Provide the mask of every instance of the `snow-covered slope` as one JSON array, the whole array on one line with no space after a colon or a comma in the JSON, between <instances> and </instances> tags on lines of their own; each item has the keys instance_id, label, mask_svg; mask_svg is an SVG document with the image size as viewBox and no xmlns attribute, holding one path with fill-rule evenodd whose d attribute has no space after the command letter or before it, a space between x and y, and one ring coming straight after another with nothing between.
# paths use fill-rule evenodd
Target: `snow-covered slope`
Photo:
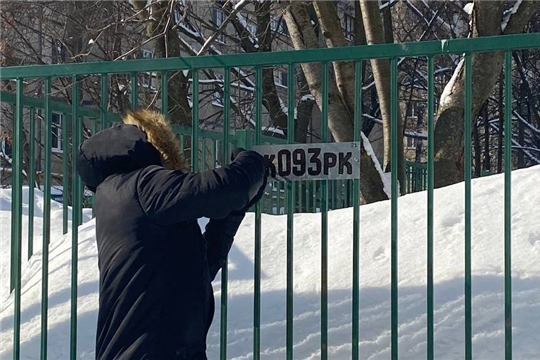
<instances>
[{"instance_id":1,"label":"snow-covered slope","mask_svg":"<svg viewBox=\"0 0 540 360\"><path fill-rule=\"evenodd\" d=\"M473 185L472 252L473 286L473 358L478 359L504 359L504 218L503 175L474 180ZM513 172L512 228L514 359L539 359L540 353L540 223L538 219L540 166ZM464 185L458 184L435 192L435 358L440 359L464 359ZM390 352L390 201L361 206L361 253L360 350L362 359L389 359ZM399 359L415 359L426 358L426 193L416 193L399 198ZM300 359L317 359L320 345L320 214L296 214L294 221L294 357ZM263 359L283 359L285 355L286 246L286 216L263 216L262 262L261 345ZM349 359L351 350L352 280L352 208L329 212L329 358L334 359ZM232 359L252 359L254 216L249 214L242 225L231 253L229 266L228 357ZM62 236L61 207L53 203L53 239L50 246L49 282L49 359L67 359L69 354L69 328L71 235ZM80 359L92 359L97 305L98 278L94 221L90 220L80 227L78 293L78 353ZM29 261L23 260L22 293L22 359L39 359L40 331L42 196L37 194L35 252ZM10 190L0 190L0 271L0 359L10 359L12 350L13 297L8 294L9 274ZM219 305L208 339L208 359L219 359ZM216 302L220 301L220 280L214 283ZM25 215L23 232L26 237L28 220ZM26 245L22 256L26 260Z\"/></svg>"}]
</instances>

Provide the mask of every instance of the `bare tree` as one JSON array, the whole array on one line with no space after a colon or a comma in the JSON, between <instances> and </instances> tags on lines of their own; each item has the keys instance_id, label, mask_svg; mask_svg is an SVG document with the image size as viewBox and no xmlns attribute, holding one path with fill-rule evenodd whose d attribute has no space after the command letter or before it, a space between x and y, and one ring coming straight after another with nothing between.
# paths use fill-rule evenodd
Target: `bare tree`
<instances>
[{"instance_id":1,"label":"bare tree","mask_svg":"<svg viewBox=\"0 0 540 360\"><path fill-rule=\"evenodd\" d=\"M329 76L328 89L328 120L329 128L335 140L339 142L352 141L353 137L353 109L348 107L344 100L348 95L350 99L350 91L344 83L340 81L342 93L336 82L343 79L346 71L350 72L350 65L337 66L338 81L335 77ZM300 2L291 2L286 9L284 16L288 26L292 41L296 49L318 48L318 41L308 13L307 4ZM361 164L364 177L361 182L361 192L364 199L368 203L385 199L387 195L383 192L383 182L370 155L363 148L361 155ZM312 93L318 106L322 108L323 95L322 90L322 63L302 63L301 65ZM325 38L333 38L327 42L340 41L333 39L345 36L342 31L331 33L327 31ZM319 15L325 4L318 4ZM333 14L334 20L337 16Z\"/></svg>"},{"instance_id":2,"label":"bare tree","mask_svg":"<svg viewBox=\"0 0 540 360\"><path fill-rule=\"evenodd\" d=\"M463 60L455 70L453 78L446 86L445 93L448 95L442 98L436 121L435 136L435 186L440 188L463 180L464 174L463 156L464 152L463 130L465 79ZM516 3L516 8L511 10L509 14L504 14L505 2L489 2L475 0L472 15L471 37L476 37L505 34L520 33L538 9L536 2L531 0ZM471 113L472 119L476 118L482 106L489 96L501 72L503 61L503 53L480 53L472 55L472 108Z\"/></svg>"},{"instance_id":3,"label":"bare tree","mask_svg":"<svg viewBox=\"0 0 540 360\"><path fill-rule=\"evenodd\" d=\"M391 116L390 111L391 107L390 76L390 61L387 59L372 59L371 64L381 110L381 114L383 123L384 147L383 168L386 172L390 172L391 166ZM379 44L387 42L393 42L393 34L390 12L390 8L384 9L385 17L384 25L378 2L367 0L360 0L360 3L365 31L368 44ZM405 187L405 170L403 150L403 121L399 110L398 109L397 144L399 150L398 155L398 178L401 185L401 192L404 193Z\"/></svg>"}]
</instances>

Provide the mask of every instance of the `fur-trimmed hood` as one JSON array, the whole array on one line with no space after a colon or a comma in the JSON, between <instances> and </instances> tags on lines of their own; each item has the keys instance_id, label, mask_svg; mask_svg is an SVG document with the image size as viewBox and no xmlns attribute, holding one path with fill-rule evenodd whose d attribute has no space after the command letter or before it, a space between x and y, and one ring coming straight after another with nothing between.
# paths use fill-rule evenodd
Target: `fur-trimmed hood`
<instances>
[{"instance_id":1,"label":"fur-trimmed hood","mask_svg":"<svg viewBox=\"0 0 540 360\"><path fill-rule=\"evenodd\" d=\"M81 145L77 158L78 171L83 182L90 190L95 192L98 186L108 177L114 174L128 173L152 165L161 165L168 169L184 170L186 166L182 160L176 135L173 131L171 126L164 116L156 112L142 110L127 113L122 124L117 124L94 135L88 139Z\"/></svg>"},{"instance_id":2,"label":"fur-trimmed hood","mask_svg":"<svg viewBox=\"0 0 540 360\"><path fill-rule=\"evenodd\" d=\"M123 119L123 123L134 125L146 133L148 142L152 144L160 153L162 160L163 166L168 169L187 170L187 166L182 157L177 136L174 132L168 120L161 113L148 110L140 110L136 111L130 111Z\"/></svg>"}]
</instances>

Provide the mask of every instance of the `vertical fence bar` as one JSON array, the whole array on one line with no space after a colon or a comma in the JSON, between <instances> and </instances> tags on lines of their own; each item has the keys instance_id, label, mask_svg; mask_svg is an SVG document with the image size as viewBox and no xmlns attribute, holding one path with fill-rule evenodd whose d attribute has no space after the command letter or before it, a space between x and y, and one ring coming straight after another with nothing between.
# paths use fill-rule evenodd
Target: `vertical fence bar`
<instances>
[{"instance_id":1,"label":"vertical fence bar","mask_svg":"<svg viewBox=\"0 0 540 360\"><path fill-rule=\"evenodd\" d=\"M91 132L92 135L96 134L99 130L99 122L101 122L97 119L92 119L91 122L92 125Z\"/></svg>"},{"instance_id":2,"label":"vertical fence bar","mask_svg":"<svg viewBox=\"0 0 540 360\"><path fill-rule=\"evenodd\" d=\"M212 165L211 169L215 168L217 159L217 152L218 154L217 147L217 140L212 140L211 157L212 155Z\"/></svg>"},{"instance_id":3,"label":"vertical fence bar","mask_svg":"<svg viewBox=\"0 0 540 360\"><path fill-rule=\"evenodd\" d=\"M428 100L427 108L428 114L427 118L428 122L428 148L427 179L428 183L427 202L428 200L427 209L427 303L427 360L434 360L434 300L433 293L434 289L433 280L433 253L434 223L434 129L434 59L430 56L428 59Z\"/></svg>"},{"instance_id":4,"label":"vertical fence bar","mask_svg":"<svg viewBox=\"0 0 540 360\"><path fill-rule=\"evenodd\" d=\"M61 115L61 129L58 129L57 135L58 133L57 141L62 143L62 169L63 167L62 176L62 195L63 217L63 234L66 234L68 231L68 219L69 209L68 207L69 203L68 199L69 191L69 155L68 117L63 112Z\"/></svg>"},{"instance_id":5,"label":"vertical fence bar","mask_svg":"<svg viewBox=\"0 0 540 360\"><path fill-rule=\"evenodd\" d=\"M276 205L276 214L281 214L281 189L282 183L280 182L275 182L275 184L276 194L277 194L275 203Z\"/></svg>"},{"instance_id":6,"label":"vertical fence bar","mask_svg":"<svg viewBox=\"0 0 540 360\"><path fill-rule=\"evenodd\" d=\"M296 183L297 187L297 191L298 197L297 201L298 203L298 212L302 213L303 211L303 195L302 186L303 182L299 181Z\"/></svg>"},{"instance_id":7,"label":"vertical fence bar","mask_svg":"<svg viewBox=\"0 0 540 360\"><path fill-rule=\"evenodd\" d=\"M130 100L132 109L136 109L138 105L138 77L137 72L131 72L130 74L131 88L131 98Z\"/></svg>"},{"instance_id":8,"label":"vertical fence bar","mask_svg":"<svg viewBox=\"0 0 540 360\"><path fill-rule=\"evenodd\" d=\"M44 126L45 130L44 145L44 194L43 217L42 259L42 278L41 301L41 335L40 360L46 360L47 356L48 326L48 277L49 255L50 232L51 222L50 214L51 212L51 170L52 156L51 152L52 144L52 122L51 99L51 77L46 77L44 85L45 100L44 105Z\"/></svg>"},{"instance_id":9,"label":"vertical fence bar","mask_svg":"<svg viewBox=\"0 0 540 360\"><path fill-rule=\"evenodd\" d=\"M261 218L262 203L258 202L255 209L255 238L254 261L254 312L253 335L253 360L260 360L260 314L261 308L260 304L261 300L261 230ZM262 122L262 100L263 90L262 85L263 81L262 70L261 66L256 68L255 117L255 144L259 146L261 142Z\"/></svg>"},{"instance_id":10,"label":"vertical fence bar","mask_svg":"<svg viewBox=\"0 0 540 360\"><path fill-rule=\"evenodd\" d=\"M107 112L108 108L108 74L101 74L100 77L100 112L101 128L108 128Z\"/></svg>"},{"instance_id":11,"label":"vertical fence bar","mask_svg":"<svg viewBox=\"0 0 540 360\"><path fill-rule=\"evenodd\" d=\"M196 173L199 169L198 162L198 154L199 132L199 109L198 105L199 101L199 74L198 70L193 70L192 73L192 120L191 149L192 147L191 156L191 161L192 171Z\"/></svg>"},{"instance_id":12,"label":"vertical fence bar","mask_svg":"<svg viewBox=\"0 0 540 360\"><path fill-rule=\"evenodd\" d=\"M286 303L286 356L287 360L293 360L293 315L294 297L293 258L293 244L294 208L294 190L293 183L289 181L286 184L286 192L287 232L287 280ZM287 134L287 143L291 144L294 143L294 120L295 98L294 94L295 88L295 80L294 65L288 64L288 105Z\"/></svg>"},{"instance_id":13,"label":"vertical fence bar","mask_svg":"<svg viewBox=\"0 0 540 360\"><path fill-rule=\"evenodd\" d=\"M185 151L185 136L186 135L182 134L180 136L180 147L182 155L184 155Z\"/></svg>"},{"instance_id":14,"label":"vertical fence bar","mask_svg":"<svg viewBox=\"0 0 540 360\"><path fill-rule=\"evenodd\" d=\"M167 75L168 77L168 72L166 71L162 71L161 74L161 112L166 115L168 112L168 80ZM193 100L193 108L195 104Z\"/></svg>"},{"instance_id":15,"label":"vertical fence bar","mask_svg":"<svg viewBox=\"0 0 540 360\"><path fill-rule=\"evenodd\" d=\"M465 356L466 360L472 360L472 310L471 285L472 280L471 273L471 177L472 159L471 148L472 144L471 133L471 119L472 75L472 64L471 55L467 53L465 56L465 92L464 137L464 142L465 164L464 168L465 188Z\"/></svg>"},{"instance_id":16,"label":"vertical fence bar","mask_svg":"<svg viewBox=\"0 0 540 360\"><path fill-rule=\"evenodd\" d=\"M221 330L220 339L220 359L225 360L227 355L227 307L228 285L228 259L227 257L221 271L221 315L220 332ZM229 162L229 150L230 104L230 68L224 68L223 100L224 104L223 137L222 145L223 153L223 166Z\"/></svg>"},{"instance_id":17,"label":"vertical fence bar","mask_svg":"<svg viewBox=\"0 0 540 360\"><path fill-rule=\"evenodd\" d=\"M398 89L397 85L398 79L398 74L397 59L392 57L391 62L391 160L391 253L391 354L392 360L398 360L398 252L398 217L398 148L397 144L398 138L398 118L397 114L398 108Z\"/></svg>"},{"instance_id":18,"label":"vertical fence bar","mask_svg":"<svg viewBox=\"0 0 540 360\"><path fill-rule=\"evenodd\" d=\"M16 278L15 269L16 259L15 261L16 255L16 243L13 231L11 235L10 250L10 294L14 290L15 286ZM16 118L17 114L17 104L12 104L11 106L14 122ZM15 177L13 175L14 168L12 163L12 175L11 179L12 191L16 185L15 181ZM12 215L11 220L11 228L13 229L16 225L15 219ZM15 208L15 204L12 200L11 206L12 214ZM15 123L12 123L12 135L15 130ZM13 153L14 145L12 142L12 155Z\"/></svg>"},{"instance_id":19,"label":"vertical fence bar","mask_svg":"<svg viewBox=\"0 0 540 360\"><path fill-rule=\"evenodd\" d=\"M36 119L35 108L31 108L29 116L29 134L28 139L29 143L28 186L28 204L29 208L28 219L28 240L27 259L30 259L33 253L34 237L34 229L35 191L35 155L36 151L35 146L35 123Z\"/></svg>"},{"instance_id":20,"label":"vertical fence bar","mask_svg":"<svg viewBox=\"0 0 540 360\"><path fill-rule=\"evenodd\" d=\"M310 211L309 204L310 200L309 187L310 182L306 180L303 183L304 201L303 210L305 213L309 213Z\"/></svg>"},{"instance_id":21,"label":"vertical fence bar","mask_svg":"<svg viewBox=\"0 0 540 360\"><path fill-rule=\"evenodd\" d=\"M79 95L79 84L77 76L73 76L72 81L72 160L71 164L72 172L72 186L71 190L72 196L72 238L71 271L71 297L70 340L70 359L75 360L77 357L77 300L78 252L78 227L80 223L79 213L81 206L80 192L77 169L77 163L75 160L77 156L80 143L79 138L79 134L82 128L80 122L81 120L78 115ZM67 202L65 190L63 200ZM64 156L67 157L67 152L64 152Z\"/></svg>"},{"instance_id":22,"label":"vertical fence bar","mask_svg":"<svg viewBox=\"0 0 540 360\"><path fill-rule=\"evenodd\" d=\"M321 183L321 359L328 359L328 204L328 180L322 180ZM322 63L322 96L321 119L321 141L325 144L328 140L328 74L329 70L328 63Z\"/></svg>"},{"instance_id":23,"label":"vertical fence bar","mask_svg":"<svg viewBox=\"0 0 540 360\"><path fill-rule=\"evenodd\" d=\"M14 125L13 134L14 132L12 152L12 206L11 210L12 218L11 231L12 267L12 289L14 292L14 297L13 358L15 360L20 359L20 350L21 302L21 272L22 250L22 193L23 179L22 175L23 169L23 95L24 80L20 78L16 80L16 103Z\"/></svg>"},{"instance_id":24,"label":"vertical fence bar","mask_svg":"<svg viewBox=\"0 0 540 360\"><path fill-rule=\"evenodd\" d=\"M199 171L203 171L206 170L206 157L205 153L206 147L206 140L204 136L200 136L197 142L197 149L201 149L197 151L197 152L199 156Z\"/></svg>"},{"instance_id":25,"label":"vertical fence bar","mask_svg":"<svg viewBox=\"0 0 540 360\"><path fill-rule=\"evenodd\" d=\"M505 54L505 66L504 70L505 78L505 110L504 141L505 187L504 193L505 211L505 232L504 246L505 298L505 360L512 360L512 289L511 248L511 182L512 160L512 52L508 50Z\"/></svg>"},{"instance_id":26,"label":"vertical fence bar","mask_svg":"<svg viewBox=\"0 0 540 360\"><path fill-rule=\"evenodd\" d=\"M352 191L353 193L353 266L352 307L352 360L359 360L359 332L360 328L359 307L360 283L360 271L359 260L360 250L359 246L360 222L360 189L359 185L360 179L354 179ZM362 90L363 80L362 73L363 61L355 61L355 94L354 117L354 141L361 141L362 99Z\"/></svg>"}]
</instances>

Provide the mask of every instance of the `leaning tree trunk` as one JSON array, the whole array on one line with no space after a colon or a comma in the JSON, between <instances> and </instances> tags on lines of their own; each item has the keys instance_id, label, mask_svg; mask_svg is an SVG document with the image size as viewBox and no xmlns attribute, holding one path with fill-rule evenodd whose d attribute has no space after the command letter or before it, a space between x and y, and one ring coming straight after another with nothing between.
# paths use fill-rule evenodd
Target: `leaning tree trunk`
<instances>
[{"instance_id":1,"label":"leaning tree trunk","mask_svg":"<svg viewBox=\"0 0 540 360\"><path fill-rule=\"evenodd\" d=\"M391 167L391 95L390 86L391 82L390 75L390 61L387 59L372 59L371 63L382 116L383 126L384 155L383 160L383 168L385 172L391 172ZM370 0L360 0L360 4L366 37L368 44L381 44L392 40L390 17L386 16L386 33L382 20L378 2ZM401 193L405 193L405 172L403 146L403 124L398 106L396 110L398 115L397 139L398 153L398 180L401 185ZM385 10L390 12L390 9Z\"/></svg>"},{"instance_id":2,"label":"leaning tree trunk","mask_svg":"<svg viewBox=\"0 0 540 360\"><path fill-rule=\"evenodd\" d=\"M313 4L321 28L322 34L326 42L327 47L344 47L349 46L345 38L337 12L335 3L327 1L315 1ZM354 106L355 82L351 79L354 79L355 73L354 71L355 67L353 61L343 61L339 62L333 62L335 77L337 88L341 96L342 100L352 115Z\"/></svg>"},{"instance_id":3,"label":"leaning tree trunk","mask_svg":"<svg viewBox=\"0 0 540 360\"><path fill-rule=\"evenodd\" d=\"M331 132L337 142L345 142L353 140L353 123L351 113L345 104L336 84L335 79L330 76L328 86L328 123ZM292 2L287 7L284 15L290 34L295 49L318 48L318 40L312 27L310 18L308 14L306 4L302 2ZM372 159L362 147L361 157L362 177L360 185L363 198L365 202L369 203L377 201L384 200L388 198L383 189L383 183ZM314 97L320 109L322 104L322 65L319 63L302 63L301 65L305 75L311 92Z\"/></svg>"},{"instance_id":4,"label":"leaning tree trunk","mask_svg":"<svg viewBox=\"0 0 540 360\"><path fill-rule=\"evenodd\" d=\"M464 105L464 66L462 61L454 73L455 81L448 83L445 89L446 97L441 100L435 128L435 187L442 187L462 181L464 177L464 131L463 122L465 110ZM475 0L472 15L472 36L475 37L516 33L521 32L535 12L537 5L534 0L524 1L511 16L504 31L500 30L503 18L504 2L484 1ZM471 119L476 118L483 104L487 99L501 72L504 54L499 52L496 53L479 53L472 56L472 100Z\"/></svg>"},{"instance_id":5,"label":"leaning tree trunk","mask_svg":"<svg viewBox=\"0 0 540 360\"><path fill-rule=\"evenodd\" d=\"M147 1L133 1L133 5L138 14L139 19L146 21L146 31L148 37L158 36L154 41L155 58L181 57L181 49L179 36L177 30L173 28L171 1L155 1L151 4L152 8L152 12L151 17L146 8ZM178 71L169 77L168 86L168 101L169 105L168 114L172 123L181 124L187 126L192 126L192 120L191 107L188 100L189 81L182 71ZM184 143L183 155L186 159L190 159L191 155L191 139L187 137Z\"/></svg>"}]
</instances>

